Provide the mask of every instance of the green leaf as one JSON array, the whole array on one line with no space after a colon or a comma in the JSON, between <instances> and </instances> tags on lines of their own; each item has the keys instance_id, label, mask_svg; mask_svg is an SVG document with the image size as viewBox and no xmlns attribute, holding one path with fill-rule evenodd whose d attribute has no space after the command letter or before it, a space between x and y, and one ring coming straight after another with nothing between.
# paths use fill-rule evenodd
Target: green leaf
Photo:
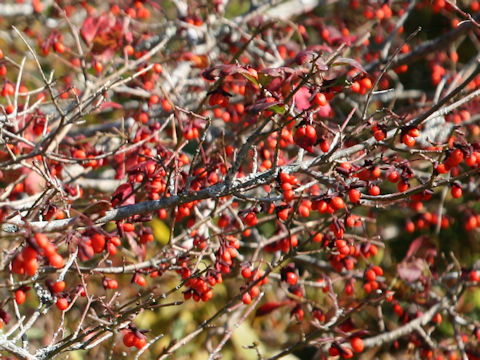
<instances>
[{"instance_id":1,"label":"green leaf","mask_svg":"<svg viewBox=\"0 0 480 360\"><path fill-rule=\"evenodd\" d=\"M285 113L286 109L285 110L285 105L275 105L271 107L270 106L269 110L275 112L276 114L283 115Z\"/></svg>"},{"instance_id":2,"label":"green leaf","mask_svg":"<svg viewBox=\"0 0 480 360\"><path fill-rule=\"evenodd\" d=\"M249 73L246 71L242 71L241 73L245 78L258 87L260 87L260 84L258 80Z\"/></svg>"}]
</instances>

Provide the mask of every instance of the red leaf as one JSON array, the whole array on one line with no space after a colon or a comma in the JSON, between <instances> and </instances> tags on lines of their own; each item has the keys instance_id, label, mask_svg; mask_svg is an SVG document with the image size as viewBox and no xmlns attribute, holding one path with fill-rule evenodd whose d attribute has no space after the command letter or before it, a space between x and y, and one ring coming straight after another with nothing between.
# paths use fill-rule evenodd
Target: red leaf
<instances>
[{"instance_id":1,"label":"red leaf","mask_svg":"<svg viewBox=\"0 0 480 360\"><path fill-rule=\"evenodd\" d=\"M413 282L417 280L421 277L423 268L424 268L425 262L423 259L415 259L414 261L403 262L397 265L397 271L400 278L409 282Z\"/></svg>"},{"instance_id":2,"label":"red leaf","mask_svg":"<svg viewBox=\"0 0 480 360\"><path fill-rule=\"evenodd\" d=\"M201 74L201 76L208 80L214 80L219 77L223 77L237 73L243 73L248 74L247 70L237 65L225 64L224 65L220 65L212 67L203 71Z\"/></svg>"},{"instance_id":3,"label":"red leaf","mask_svg":"<svg viewBox=\"0 0 480 360\"><path fill-rule=\"evenodd\" d=\"M404 260L406 260L410 258L414 255L418 253L419 250L422 246L424 242L423 239L423 237L419 237L414 240L411 243Z\"/></svg>"},{"instance_id":4,"label":"red leaf","mask_svg":"<svg viewBox=\"0 0 480 360\"><path fill-rule=\"evenodd\" d=\"M283 306L285 306L285 302L280 302L282 303L276 302L267 302L259 307L257 310L255 314L255 317L263 316L268 314L279 308Z\"/></svg>"},{"instance_id":5,"label":"red leaf","mask_svg":"<svg viewBox=\"0 0 480 360\"><path fill-rule=\"evenodd\" d=\"M316 65L319 70L323 71L327 71L328 69L328 67L321 58L318 58L315 62Z\"/></svg>"},{"instance_id":6,"label":"red leaf","mask_svg":"<svg viewBox=\"0 0 480 360\"><path fill-rule=\"evenodd\" d=\"M117 109L121 109L124 107L120 104L115 102L103 102L100 108L101 110L110 108Z\"/></svg>"},{"instance_id":7,"label":"red leaf","mask_svg":"<svg viewBox=\"0 0 480 360\"><path fill-rule=\"evenodd\" d=\"M349 65L359 70L364 73L366 73L366 71L362 65L357 61L353 59L349 58L346 58L340 57L335 60L334 65Z\"/></svg>"},{"instance_id":8,"label":"red leaf","mask_svg":"<svg viewBox=\"0 0 480 360\"><path fill-rule=\"evenodd\" d=\"M81 29L80 28L80 33L85 42L89 45L91 44L97 33L100 24L99 23L98 19L91 17L87 17L84 22Z\"/></svg>"},{"instance_id":9,"label":"red leaf","mask_svg":"<svg viewBox=\"0 0 480 360\"><path fill-rule=\"evenodd\" d=\"M310 101L311 97L311 93L307 87L302 87L294 94L295 105L299 110L303 110L307 109L311 106Z\"/></svg>"},{"instance_id":10,"label":"red leaf","mask_svg":"<svg viewBox=\"0 0 480 360\"><path fill-rule=\"evenodd\" d=\"M304 50L300 52L295 56L294 61L299 65L301 65L305 63L313 61L318 55L317 53L311 50Z\"/></svg>"},{"instance_id":11,"label":"red leaf","mask_svg":"<svg viewBox=\"0 0 480 360\"><path fill-rule=\"evenodd\" d=\"M266 68L259 71L259 74L264 74L268 76L275 77L281 77L285 75L287 73L291 73L289 74L295 73L295 70L291 68L287 67L279 67L275 68Z\"/></svg>"},{"instance_id":12,"label":"red leaf","mask_svg":"<svg viewBox=\"0 0 480 360\"><path fill-rule=\"evenodd\" d=\"M328 118L332 117L332 109L328 102L327 104L323 106L319 106L317 110L317 114L321 117Z\"/></svg>"},{"instance_id":13,"label":"red leaf","mask_svg":"<svg viewBox=\"0 0 480 360\"><path fill-rule=\"evenodd\" d=\"M135 204L135 198L133 194L133 188L132 184L128 183L127 183L120 185L114 193L112 197L112 206L116 206L120 204L123 206L128 205Z\"/></svg>"},{"instance_id":14,"label":"red leaf","mask_svg":"<svg viewBox=\"0 0 480 360\"><path fill-rule=\"evenodd\" d=\"M283 102L277 101L271 102L267 102L266 99L263 99L259 101L258 102L247 107L246 110L251 113L257 113L270 108L273 106L281 104Z\"/></svg>"}]
</instances>

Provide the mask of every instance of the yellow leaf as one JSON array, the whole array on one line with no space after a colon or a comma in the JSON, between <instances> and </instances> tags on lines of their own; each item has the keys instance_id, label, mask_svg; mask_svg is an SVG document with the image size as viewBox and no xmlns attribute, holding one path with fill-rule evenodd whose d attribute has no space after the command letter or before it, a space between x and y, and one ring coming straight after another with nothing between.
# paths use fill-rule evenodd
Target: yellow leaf
<instances>
[{"instance_id":1,"label":"yellow leaf","mask_svg":"<svg viewBox=\"0 0 480 360\"><path fill-rule=\"evenodd\" d=\"M170 236L170 230L166 224L164 222L159 219L155 217L148 224L152 229L152 230L155 240L164 245L168 243Z\"/></svg>"}]
</instances>

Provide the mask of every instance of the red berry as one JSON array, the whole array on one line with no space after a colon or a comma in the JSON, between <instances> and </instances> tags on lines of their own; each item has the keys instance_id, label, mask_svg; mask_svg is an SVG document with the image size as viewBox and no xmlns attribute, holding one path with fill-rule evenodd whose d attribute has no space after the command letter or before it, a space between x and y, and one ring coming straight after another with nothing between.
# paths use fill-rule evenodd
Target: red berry
<instances>
[{"instance_id":1,"label":"red berry","mask_svg":"<svg viewBox=\"0 0 480 360\"><path fill-rule=\"evenodd\" d=\"M294 285L296 284L298 280L298 276L294 273L292 272L288 272L286 276L286 280L290 285Z\"/></svg>"},{"instance_id":2,"label":"red berry","mask_svg":"<svg viewBox=\"0 0 480 360\"><path fill-rule=\"evenodd\" d=\"M107 284L107 288L110 289L117 289L118 287L118 282L116 280L112 279L108 280Z\"/></svg>"},{"instance_id":3,"label":"red berry","mask_svg":"<svg viewBox=\"0 0 480 360\"><path fill-rule=\"evenodd\" d=\"M20 305L24 303L26 299L26 294L23 290L19 289L15 291L15 300L18 305Z\"/></svg>"},{"instance_id":4,"label":"red berry","mask_svg":"<svg viewBox=\"0 0 480 360\"><path fill-rule=\"evenodd\" d=\"M398 182L397 186L397 190L400 192L404 192L409 189L409 184L405 182L402 180Z\"/></svg>"},{"instance_id":5,"label":"red berry","mask_svg":"<svg viewBox=\"0 0 480 360\"><path fill-rule=\"evenodd\" d=\"M342 198L338 197L333 197L331 200L331 204L334 209L337 210L344 208L345 204Z\"/></svg>"},{"instance_id":6,"label":"red berry","mask_svg":"<svg viewBox=\"0 0 480 360\"><path fill-rule=\"evenodd\" d=\"M25 261L29 261L35 259L36 259L37 255L38 255L37 251L30 246L26 246L22 251L22 256Z\"/></svg>"},{"instance_id":7,"label":"red berry","mask_svg":"<svg viewBox=\"0 0 480 360\"><path fill-rule=\"evenodd\" d=\"M333 345L329 348L328 352L330 356L334 357L339 355L339 352L337 347Z\"/></svg>"},{"instance_id":8,"label":"red berry","mask_svg":"<svg viewBox=\"0 0 480 360\"><path fill-rule=\"evenodd\" d=\"M106 241L105 236L102 235L98 233L95 233L91 238L92 246L94 250L95 253L100 253L104 250Z\"/></svg>"},{"instance_id":9,"label":"red berry","mask_svg":"<svg viewBox=\"0 0 480 360\"><path fill-rule=\"evenodd\" d=\"M25 273L24 262L21 256L16 256L18 257L15 257L12 263L12 271L14 274L18 274L21 275Z\"/></svg>"},{"instance_id":10,"label":"red berry","mask_svg":"<svg viewBox=\"0 0 480 360\"><path fill-rule=\"evenodd\" d=\"M126 45L124 48L125 53L129 56L132 56L135 52L135 50L132 45Z\"/></svg>"},{"instance_id":11,"label":"red berry","mask_svg":"<svg viewBox=\"0 0 480 360\"><path fill-rule=\"evenodd\" d=\"M378 186L374 185L372 186L371 186L369 190L369 194L373 196L378 196L380 193L380 188Z\"/></svg>"},{"instance_id":12,"label":"red berry","mask_svg":"<svg viewBox=\"0 0 480 360\"><path fill-rule=\"evenodd\" d=\"M352 348L354 352L359 353L363 351L364 349L364 343L362 339L358 337L355 337L351 339L350 343Z\"/></svg>"},{"instance_id":13,"label":"red berry","mask_svg":"<svg viewBox=\"0 0 480 360\"><path fill-rule=\"evenodd\" d=\"M65 289L66 285L65 281L59 281L55 283L54 283L52 287L52 289L55 293L59 293L63 291Z\"/></svg>"},{"instance_id":14,"label":"red berry","mask_svg":"<svg viewBox=\"0 0 480 360\"><path fill-rule=\"evenodd\" d=\"M383 269L379 266L374 266L372 269L375 273L378 276L382 276L384 274Z\"/></svg>"},{"instance_id":15,"label":"red berry","mask_svg":"<svg viewBox=\"0 0 480 360\"><path fill-rule=\"evenodd\" d=\"M374 270L372 269L370 269L365 272L365 279L369 281L374 281L376 278L376 274Z\"/></svg>"},{"instance_id":16,"label":"red berry","mask_svg":"<svg viewBox=\"0 0 480 360\"><path fill-rule=\"evenodd\" d=\"M356 203L360 200L361 196L361 194L359 190L355 189L350 189L349 192L349 199L352 203Z\"/></svg>"},{"instance_id":17,"label":"red berry","mask_svg":"<svg viewBox=\"0 0 480 360\"><path fill-rule=\"evenodd\" d=\"M162 74L163 69L162 65L158 63L156 63L153 68L155 72L160 74L161 72Z\"/></svg>"},{"instance_id":18,"label":"red berry","mask_svg":"<svg viewBox=\"0 0 480 360\"><path fill-rule=\"evenodd\" d=\"M97 73L101 73L103 70L103 64L99 62L95 62L94 64L94 68Z\"/></svg>"},{"instance_id":19,"label":"red berry","mask_svg":"<svg viewBox=\"0 0 480 360\"><path fill-rule=\"evenodd\" d=\"M280 220L285 221L288 219L289 213L289 208L284 208L286 209L279 210L277 215Z\"/></svg>"},{"instance_id":20,"label":"red berry","mask_svg":"<svg viewBox=\"0 0 480 360\"><path fill-rule=\"evenodd\" d=\"M11 114L13 113L15 109L13 105L11 104L7 106L6 105L5 110L7 114Z\"/></svg>"},{"instance_id":21,"label":"red berry","mask_svg":"<svg viewBox=\"0 0 480 360\"><path fill-rule=\"evenodd\" d=\"M64 43L59 42L55 42L54 45L54 49L57 53L61 54L65 52L65 48L63 44Z\"/></svg>"},{"instance_id":22,"label":"red berry","mask_svg":"<svg viewBox=\"0 0 480 360\"><path fill-rule=\"evenodd\" d=\"M436 313L432 319L432 322L436 324L440 324L442 321L442 315L439 313L437 313L437 315Z\"/></svg>"},{"instance_id":23,"label":"red berry","mask_svg":"<svg viewBox=\"0 0 480 360\"><path fill-rule=\"evenodd\" d=\"M124 223L122 226L124 231L127 232L133 232L135 229L135 225L131 223Z\"/></svg>"},{"instance_id":24,"label":"red berry","mask_svg":"<svg viewBox=\"0 0 480 360\"><path fill-rule=\"evenodd\" d=\"M451 168L456 166L460 164L463 160L464 159L464 155L462 151L459 149L455 149L445 161L446 165L447 165Z\"/></svg>"},{"instance_id":25,"label":"red berry","mask_svg":"<svg viewBox=\"0 0 480 360\"><path fill-rule=\"evenodd\" d=\"M260 289L259 286L254 286L250 289L249 293L252 298L253 298L257 297L260 293Z\"/></svg>"},{"instance_id":26,"label":"red berry","mask_svg":"<svg viewBox=\"0 0 480 360\"><path fill-rule=\"evenodd\" d=\"M300 205L298 209L299 214L303 217L308 217L310 214L310 209L307 207L303 205Z\"/></svg>"},{"instance_id":27,"label":"red berry","mask_svg":"<svg viewBox=\"0 0 480 360\"><path fill-rule=\"evenodd\" d=\"M415 138L408 134L404 134L402 137L402 141L406 146L411 147L415 145Z\"/></svg>"},{"instance_id":28,"label":"red berry","mask_svg":"<svg viewBox=\"0 0 480 360\"><path fill-rule=\"evenodd\" d=\"M480 282L480 272L476 270L473 270L469 273L469 277L471 281L476 282Z\"/></svg>"},{"instance_id":29,"label":"red berry","mask_svg":"<svg viewBox=\"0 0 480 360\"><path fill-rule=\"evenodd\" d=\"M394 308L394 311L399 317L403 316L404 312L403 308L399 304L395 304L393 310Z\"/></svg>"},{"instance_id":30,"label":"red berry","mask_svg":"<svg viewBox=\"0 0 480 360\"><path fill-rule=\"evenodd\" d=\"M385 139L385 133L381 130L377 130L374 132L374 136L377 141L383 141L381 140Z\"/></svg>"},{"instance_id":31,"label":"red berry","mask_svg":"<svg viewBox=\"0 0 480 360\"><path fill-rule=\"evenodd\" d=\"M250 212L245 216L244 221L244 223L248 226L254 227L257 223L257 214L256 216L255 212Z\"/></svg>"},{"instance_id":32,"label":"red berry","mask_svg":"<svg viewBox=\"0 0 480 360\"><path fill-rule=\"evenodd\" d=\"M44 249L50 242L47 236L41 233L36 233L35 235L35 239L39 247Z\"/></svg>"},{"instance_id":33,"label":"red berry","mask_svg":"<svg viewBox=\"0 0 480 360\"><path fill-rule=\"evenodd\" d=\"M453 198L457 199L461 197L463 193L462 188L458 186L454 185L451 189L451 194Z\"/></svg>"},{"instance_id":34,"label":"red berry","mask_svg":"<svg viewBox=\"0 0 480 360\"><path fill-rule=\"evenodd\" d=\"M393 183L395 183L399 180L400 176L398 172L396 171L392 171L388 176L388 180Z\"/></svg>"},{"instance_id":35,"label":"red berry","mask_svg":"<svg viewBox=\"0 0 480 360\"><path fill-rule=\"evenodd\" d=\"M327 105L327 100L326 96L322 93L317 93L314 98L314 102L316 105L323 106Z\"/></svg>"},{"instance_id":36,"label":"red berry","mask_svg":"<svg viewBox=\"0 0 480 360\"><path fill-rule=\"evenodd\" d=\"M413 137L417 137L421 134L420 133L419 129L415 128L414 128L410 130L409 130L408 134Z\"/></svg>"},{"instance_id":37,"label":"red berry","mask_svg":"<svg viewBox=\"0 0 480 360\"><path fill-rule=\"evenodd\" d=\"M361 88L361 87L360 83L356 81L352 83L350 89L354 92L360 92Z\"/></svg>"},{"instance_id":38,"label":"red berry","mask_svg":"<svg viewBox=\"0 0 480 360\"><path fill-rule=\"evenodd\" d=\"M129 347L134 346L135 342L137 338L134 333L129 331L123 337L123 342L125 346Z\"/></svg>"},{"instance_id":39,"label":"red berry","mask_svg":"<svg viewBox=\"0 0 480 360\"><path fill-rule=\"evenodd\" d=\"M160 100L159 96L154 94L155 95L151 95L151 97L149 99L149 104L157 104L161 101Z\"/></svg>"},{"instance_id":40,"label":"red berry","mask_svg":"<svg viewBox=\"0 0 480 360\"><path fill-rule=\"evenodd\" d=\"M345 359L349 359L353 357L353 351L349 348L346 347L342 349L342 352L341 357Z\"/></svg>"},{"instance_id":41,"label":"red berry","mask_svg":"<svg viewBox=\"0 0 480 360\"><path fill-rule=\"evenodd\" d=\"M145 338L142 338L136 337L134 344L134 346L138 349L139 349L143 348L146 344L147 343Z\"/></svg>"},{"instance_id":42,"label":"red berry","mask_svg":"<svg viewBox=\"0 0 480 360\"><path fill-rule=\"evenodd\" d=\"M146 285L146 280L144 276L137 274L135 276L135 284L136 282L139 286L143 286L142 287Z\"/></svg>"},{"instance_id":43,"label":"red berry","mask_svg":"<svg viewBox=\"0 0 480 360\"><path fill-rule=\"evenodd\" d=\"M54 267L58 269L63 267L64 265L64 260L62 256L57 253L54 253L47 257L50 264Z\"/></svg>"},{"instance_id":44,"label":"red berry","mask_svg":"<svg viewBox=\"0 0 480 360\"><path fill-rule=\"evenodd\" d=\"M243 278L248 279L252 276L252 271L250 267L244 267L241 272Z\"/></svg>"},{"instance_id":45,"label":"red berry","mask_svg":"<svg viewBox=\"0 0 480 360\"><path fill-rule=\"evenodd\" d=\"M69 305L68 300L65 298L59 298L56 303L56 306L59 310L63 311L67 309Z\"/></svg>"},{"instance_id":46,"label":"red berry","mask_svg":"<svg viewBox=\"0 0 480 360\"><path fill-rule=\"evenodd\" d=\"M242 298L242 302L247 305L251 303L252 299L249 293L247 292L243 294Z\"/></svg>"},{"instance_id":47,"label":"red berry","mask_svg":"<svg viewBox=\"0 0 480 360\"><path fill-rule=\"evenodd\" d=\"M313 242L318 243L322 242L323 238L323 234L322 233L318 233L313 237L312 241L313 239Z\"/></svg>"},{"instance_id":48,"label":"red berry","mask_svg":"<svg viewBox=\"0 0 480 360\"><path fill-rule=\"evenodd\" d=\"M329 145L328 141L322 141L320 144L320 149L323 150L321 151L326 153L328 152L330 148L330 143Z\"/></svg>"}]
</instances>

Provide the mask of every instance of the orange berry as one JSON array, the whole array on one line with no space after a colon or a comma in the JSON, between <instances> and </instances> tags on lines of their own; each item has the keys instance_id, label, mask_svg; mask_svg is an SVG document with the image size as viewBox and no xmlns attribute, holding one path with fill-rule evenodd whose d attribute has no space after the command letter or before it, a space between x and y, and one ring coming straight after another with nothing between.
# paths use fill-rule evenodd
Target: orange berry
<instances>
[{"instance_id":1,"label":"orange berry","mask_svg":"<svg viewBox=\"0 0 480 360\"><path fill-rule=\"evenodd\" d=\"M340 197L333 197L330 202L332 206L335 210L338 210L344 208L345 204L343 199Z\"/></svg>"},{"instance_id":2,"label":"orange berry","mask_svg":"<svg viewBox=\"0 0 480 360\"><path fill-rule=\"evenodd\" d=\"M124 231L127 232L132 232L136 229L135 228L134 224L130 223L124 223L122 226Z\"/></svg>"},{"instance_id":3,"label":"orange berry","mask_svg":"<svg viewBox=\"0 0 480 360\"><path fill-rule=\"evenodd\" d=\"M356 203L360 200L361 196L361 194L359 190L355 189L350 189L348 195L349 195L349 199L352 203Z\"/></svg>"},{"instance_id":4,"label":"orange berry","mask_svg":"<svg viewBox=\"0 0 480 360\"><path fill-rule=\"evenodd\" d=\"M127 45L124 47L124 51L128 56L132 56L134 54L135 50L132 45Z\"/></svg>"},{"instance_id":5,"label":"orange berry","mask_svg":"<svg viewBox=\"0 0 480 360\"><path fill-rule=\"evenodd\" d=\"M7 106L6 105L5 110L7 114L11 114L13 113L15 109L13 105L11 104Z\"/></svg>"},{"instance_id":6,"label":"orange berry","mask_svg":"<svg viewBox=\"0 0 480 360\"><path fill-rule=\"evenodd\" d=\"M64 47L63 43L59 42L55 42L54 45L54 49L57 53L61 54L65 52L65 45Z\"/></svg>"},{"instance_id":7,"label":"orange berry","mask_svg":"<svg viewBox=\"0 0 480 360\"><path fill-rule=\"evenodd\" d=\"M103 70L103 64L99 62L95 62L94 64L94 68L97 73L101 73Z\"/></svg>"},{"instance_id":8,"label":"orange berry","mask_svg":"<svg viewBox=\"0 0 480 360\"><path fill-rule=\"evenodd\" d=\"M48 257L48 260L50 264L54 267L58 269L63 267L64 265L64 260L62 256L57 253L55 253Z\"/></svg>"},{"instance_id":9,"label":"orange berry","mask_svg":"<svg viewBox=\"0 0 480 360\"><path fill-rule=\"evenodd\" d=\"M137 337L135 341L134 346L139 349L143 348L146 344L147 343L145 338L139 338Z\"/></svg>"},{"instance_id":10,"label":"orange berry","mask_svg":"<svg viewBox=\"0 0 480 360\"><path fill-rule=\"evenodd\" d=\"M59 293L63 291L65 289L66 285L65 281L57 281L54 285L53 283L52 289L55 293Z\"/></svg>"},{"instance_id":11,"label":"orange berry","mask_svg":"<svg viewBox=\"0 0 480 360\"><path fill-rule=\"evenodd\" d=\"M162 74L163 69L162 65L158 63L154 64L153 68L155 72L160 74L161 72Z\"/></svg>"},{"instance_id":12,"label":"orange berry","mask_svg":"<svg viewBox=\"0 0 480 360\"><path fill-rule=\"evenodd\" d=\"M30 260L25 262L24 265L25 273L29 276L34 276L37 271L38 267L38 263L37 259L32 259Z\"/></svg>"}]
</instances>

